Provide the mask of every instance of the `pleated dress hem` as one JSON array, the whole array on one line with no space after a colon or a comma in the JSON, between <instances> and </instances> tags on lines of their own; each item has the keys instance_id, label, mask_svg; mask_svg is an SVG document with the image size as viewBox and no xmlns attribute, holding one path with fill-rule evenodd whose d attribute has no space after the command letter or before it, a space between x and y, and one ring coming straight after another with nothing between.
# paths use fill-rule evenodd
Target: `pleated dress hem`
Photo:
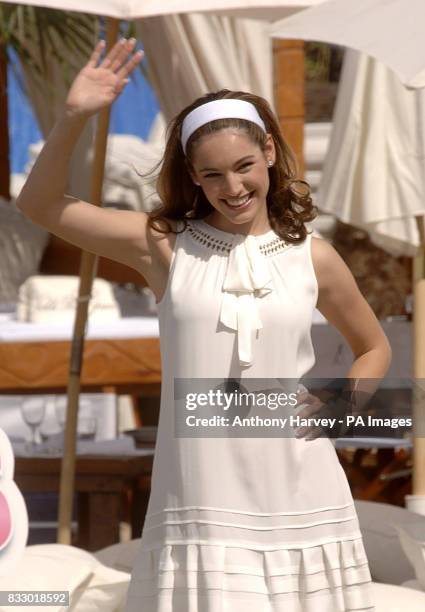
<instances>
[{"instance_id":1,"label":"pleated dress hem","mask_svg":"<svg viewBox=\"0 0 425 612\"><path fill-rule=\"evenodd\" d=\"M230 545L226 543L167 543L141 551L135 565L137 580L133 582L128 601L129 610L144 612L237 612L331 612L373 611L370 573L361 535L357 534L342 541L317 544L302 548L263 550Z\"/></svg>"}]
</instances>

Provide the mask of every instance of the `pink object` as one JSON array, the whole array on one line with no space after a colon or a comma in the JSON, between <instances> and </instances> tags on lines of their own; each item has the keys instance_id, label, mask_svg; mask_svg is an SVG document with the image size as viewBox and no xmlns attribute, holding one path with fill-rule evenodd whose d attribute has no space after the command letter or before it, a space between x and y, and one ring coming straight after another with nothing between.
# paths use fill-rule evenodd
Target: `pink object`
<instances>
[{"instance_id":1,"label":"pink object","mask_svg":"<svg viewBox=\"0 0 425 612\"><path fill-rule=\"evenodd\" d=\"M10 509L8 502L4 494L0 492L0 551L9 543L12 535L12 521Z\"/></svg>"}]
</instances>

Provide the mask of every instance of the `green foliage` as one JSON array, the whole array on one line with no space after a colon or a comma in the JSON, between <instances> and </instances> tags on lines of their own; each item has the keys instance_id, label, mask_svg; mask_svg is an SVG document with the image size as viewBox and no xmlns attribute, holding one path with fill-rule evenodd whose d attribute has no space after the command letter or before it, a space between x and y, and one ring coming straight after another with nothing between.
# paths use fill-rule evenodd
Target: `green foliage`
<instances>
[{"instance_id":1,"label":"green foliage","mask_svg":"<svg viewBox=\"0 0 425 612\"><path fill-rule=\"evenodd\" d=\"M67 84L71 84L72 74L81 67L81 57L88 57L92 51L95 38L99 30L105 30L105 20L101 18L100 23L97 16L68 11L44 8L0 3L0 53L10 46L15 50L21 62L41 76L46 72L46 58L53 55L59 63ZM120 35L128 38L136 36L136 27L134 22L120 22ZM147 79L145 68L140 64L141 71Z\"/></svg>"},{"instance_id":2,"label":"green foliage","mask_svg":"<svg viewBox=\"0 0 425 612\"><path fill-rule=\"evenodd\" d=\"M322 81L334 82L338 80L341 68L343 56L343 49L323 43L313 42L309 42L305 44L305 66L306 78L311 81Z\"/></svg>"},{"instance_id":3,"label":"green foliage","mask_svg":"<svg viewBox=\"0 0 425 612\"><path fill-rule=\"evenodd\" d=\"M95 17L73 12L61 11L51 9L9 4L0 4L0 46L4 48L9 45L14 49L22 62L41 76L46 72L46 59L52 55L56 58L64 72L67 83L70 79L71 69L79 66L73 66L72 57L79 58L84 54L88 57L92 48L96 24ZM67 59L62 55L65 48Z\"/></svg>"}]
</instances>

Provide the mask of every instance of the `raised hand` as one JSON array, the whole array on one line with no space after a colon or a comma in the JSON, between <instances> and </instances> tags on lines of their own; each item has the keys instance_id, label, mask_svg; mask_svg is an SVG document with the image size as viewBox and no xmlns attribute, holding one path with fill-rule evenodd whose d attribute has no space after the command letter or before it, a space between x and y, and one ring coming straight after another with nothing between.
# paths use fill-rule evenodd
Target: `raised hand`
<instances>
[{"instance_id":1,"label":"raised hand","mask_svg":"<svg viewBox=\"0 0 425 612\"><path fill-rule=\"evenodd\" d=\"M112 104L129 81L128 77L140 62L143 56L143 51L133 52L136 43L135 39L121 39L114 46L104 59L99 63L105 45L104 41L99 41L86 65L79 73L72 84L66 100L66 109L73 114L89 116Z\"/></svg>"}]
</instances>

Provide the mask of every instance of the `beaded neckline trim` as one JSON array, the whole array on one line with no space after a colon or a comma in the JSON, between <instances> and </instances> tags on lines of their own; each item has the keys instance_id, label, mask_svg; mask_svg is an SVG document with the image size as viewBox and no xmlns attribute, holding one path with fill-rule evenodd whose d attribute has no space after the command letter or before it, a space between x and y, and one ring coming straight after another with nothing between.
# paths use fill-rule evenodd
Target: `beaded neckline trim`
<instances>
[{"instance_id":1,"label":"beaded neckline trim","mask_svg":"<svg viewBox=\"0 0 425 612\"><path fill-rule=\"evenodd\" d=\"M217 252L229 254L233 246L232 239L221 237L227 233L211 228L207 224L201 221L190 221L187 225L187 230L192 237L199 243ZM264 235L257 237L259 251L264 255L268 257L278 254L291 247L292 245L286 242L272 231Z\"/></svg>"}]
</instances>

